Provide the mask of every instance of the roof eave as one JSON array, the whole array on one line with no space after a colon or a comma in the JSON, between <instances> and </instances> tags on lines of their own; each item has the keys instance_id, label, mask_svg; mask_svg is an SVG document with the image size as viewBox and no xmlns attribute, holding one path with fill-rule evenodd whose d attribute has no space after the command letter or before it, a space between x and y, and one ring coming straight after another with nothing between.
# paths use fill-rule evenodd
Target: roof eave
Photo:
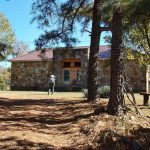
<instances>
[{"instance_id":1,"label":"roof eave","mask_svg":"<svg viewBox=\"0 0 150 150\"><path fill-rule=\"evenodd\" d=\"M47 59L39 60L8 60L11 62L37 62L48 61L52 61L52 57L51 59Z\"/></svg>"}]
</instances>

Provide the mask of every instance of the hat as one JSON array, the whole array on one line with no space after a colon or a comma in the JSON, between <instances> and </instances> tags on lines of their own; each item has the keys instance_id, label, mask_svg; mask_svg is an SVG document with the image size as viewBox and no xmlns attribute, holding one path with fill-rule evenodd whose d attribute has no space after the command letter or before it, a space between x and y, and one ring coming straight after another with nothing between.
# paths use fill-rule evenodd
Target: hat
<instances>
[{"instance_id":1,"label":"hat","mask_svg":"<svg viewBox=\"0 0 150 150\"><path fill-rule=\"evenodd\" d=\"M56 77L52 74L52 75L49 76L52 78Z\"/></svg>"}]
</instances>

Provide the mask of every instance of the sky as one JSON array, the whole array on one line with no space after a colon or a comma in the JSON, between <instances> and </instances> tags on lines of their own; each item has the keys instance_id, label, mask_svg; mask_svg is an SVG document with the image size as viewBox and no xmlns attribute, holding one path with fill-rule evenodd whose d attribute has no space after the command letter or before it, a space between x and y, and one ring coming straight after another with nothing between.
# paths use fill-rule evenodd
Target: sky
<instances>
[{"instance_id":1,"label":"sky","mask_svg":"<svg viewBox=\"0 0 150 150\"><path fill-rule=\"evenodd\" d=\"M39 37L42 32L43 31L37 28L38 25L35 23L30 24L33 16L31 13L32 2L36 0L0 0L0 12L1 12L6 16L10 23L15 33L16 38L20 41L22 41L27 44L28 44L30 49L33 50L35 49L34 41ZM76 35L81 42L76 45L79 46L89 46L90 44L90 38L89 33L84 33L86 34L81 35L79 31L76 34ZM104 42L103 36L106 34L104 33L103 32L102 37L100 43L102 45L106 45L105 40Z\"/></svg>"},{"instance_id":2,"label":"sky","mask_svg":"<svg viewBox=\"0 0 150 150\"><path fill-rule=\"evenodd\" d=\"M32 24L30 23L32 19L31 11L32 1L34 0L0 0L0 12L2 12L8 19L15 33L15 35L17 39L22 41L28 44L31 50L32 50L35 48L34 45L34 41L42 32L42 31L38 29L36 24Z\"/></svg>"}]
</instances>

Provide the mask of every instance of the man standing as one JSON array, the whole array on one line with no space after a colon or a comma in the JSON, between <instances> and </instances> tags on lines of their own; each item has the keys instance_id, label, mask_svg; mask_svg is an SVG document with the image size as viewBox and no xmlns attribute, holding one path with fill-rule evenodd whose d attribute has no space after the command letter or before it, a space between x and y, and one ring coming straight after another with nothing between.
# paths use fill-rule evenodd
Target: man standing
<instances>
[{"instance_id":1,"label":"man standing","mask_svg":"<svg viewBox=\"0 0 150 150\"><path fill-rule=\"evenodd\" d=\"M49 80L49 86L48 95L49 95L50 91L52 95L54 93L55 81L55 77L52 73L52 75L50 75Z\"/></svg>"}]
</instances>

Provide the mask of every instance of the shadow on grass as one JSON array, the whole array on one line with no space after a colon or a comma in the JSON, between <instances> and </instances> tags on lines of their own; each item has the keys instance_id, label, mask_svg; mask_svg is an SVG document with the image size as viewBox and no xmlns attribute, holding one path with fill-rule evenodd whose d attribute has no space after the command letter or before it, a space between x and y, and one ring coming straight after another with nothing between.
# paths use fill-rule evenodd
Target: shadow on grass
<instances>
[{"instance_id":1,"label":"shadow on grass","mask_svg":"<svg viewBox=\"0 0 150 150\"><path fill-rule=\"evenodd\" d=\"M25 148L25 150L28 149L40 149L49 150L53 150L57 148L55 146L43 143L36 143L26 140L21 140L16 137L12 136L11 136L7 138L0 138L0 143L3 143L3 145L0 144L0 149L6 149L4 150L12 149L10 150L20 149L20 148L24 150ZM12 144L10 146L10 143L14 143Z\"/></svg>"},{"instance_id":2,"label":"shadow on grass","mask_svg":"<svg viewBox=\"0 0 150 150\"><path fill-rule=\"evenodd\" d=\"M98 115L101 111L94 111L98 109L104 111L104 110L103 106L102 108L97 104L88 103L85 101L81 100L72 100L74 101L65 100L61 101L60 99L55 100L43 99L38 100L34 99L22 99L18 100L12 99L0 98L0 123L1 121L0 128L0 132L4 132L11 131L11 132L18 131L16 132L30 131L34 133L47 135L48 136L50 135L59 136L60 131L62 135L70 134L74 135L76 131L75 131L71 129L75 126L77 127L78 122L82 119L86 119L92 116ZM21 140L14 136L15 137L8 136L7 138L1 137L0 139L0 143L4 143L0 145L0 149L36 149L59 149L48 143L35 143L31 141L26 140ZM65 150L74 149L78 149L71 146L71 148L60 148ZM76 142L75 140L73 144Z\"/></svg>"}]
</instances>

